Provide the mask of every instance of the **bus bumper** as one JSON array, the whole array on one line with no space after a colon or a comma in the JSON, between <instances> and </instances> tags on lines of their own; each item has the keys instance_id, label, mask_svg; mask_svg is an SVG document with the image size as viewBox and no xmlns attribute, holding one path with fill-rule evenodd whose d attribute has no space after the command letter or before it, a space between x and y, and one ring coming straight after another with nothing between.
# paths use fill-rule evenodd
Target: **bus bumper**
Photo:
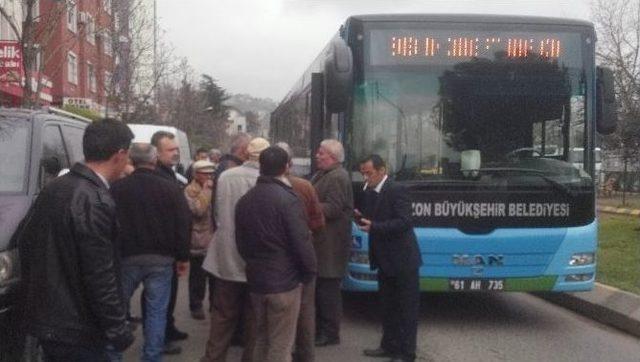
<instances>
[{"instance_id":1,"label":"bus bumper","mask_svg":"<svg viewBox=\"0 0 640 362\"><path fill-rule=\"evenodd\" d=\"M504 275L494 274L487 278L503 280L505 285L502 291L523 292L545 291L560 292L575 292L592 290L595 282L596 262L584 265L571 265L570 261L574 254L588 252L595 253L597 248L597 220L594 223L579 227L565 228L563 240L548 262L543 273L536 275ZM373 292L378 290L376 271L371 271L368 262L368 237L356 229L353 235L353 248L342 287L345 291ZM424 264L420 269L420 290L424 292L444 292L455 291L451 289L451 276L443 277L442 271ZM428 229L415 230L419 239L426 236ZM458 274L452 277L474 279L473 275ZM423 260L431 259L429 253L423 253ZM535 235L536 230L530 230ZM424 244L420 241L421 249Z\"/></svg>"}]
</instances>

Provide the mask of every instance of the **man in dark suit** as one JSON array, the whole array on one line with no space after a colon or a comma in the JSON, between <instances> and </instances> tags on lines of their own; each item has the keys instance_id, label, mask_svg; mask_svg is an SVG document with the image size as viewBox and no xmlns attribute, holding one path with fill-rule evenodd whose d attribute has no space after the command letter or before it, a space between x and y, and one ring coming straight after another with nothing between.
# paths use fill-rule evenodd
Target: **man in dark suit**
<instances>
[{"instance_id":1,"label":"man in dark suit","mask_svg":"<svg viewBox=\"0 0 640 362\"><path fill-rule=\"evenodd\" d=\"M411 222L411 208L407 190L402 185L395 183L388 178L385 163L379 155L372 155L360 162L360 171L364 178L365 182L362 212L356 210L355 215L359 228L369 234L369 253L371 269L378 270L379 291L383 310L383 334L379 349L364 349L364 355L371 357L389 357L391 361L414 361L416 357L417 324L419 305L419 283L418 270L422 262L416 239Z\"/></svg>"}]
</instances>

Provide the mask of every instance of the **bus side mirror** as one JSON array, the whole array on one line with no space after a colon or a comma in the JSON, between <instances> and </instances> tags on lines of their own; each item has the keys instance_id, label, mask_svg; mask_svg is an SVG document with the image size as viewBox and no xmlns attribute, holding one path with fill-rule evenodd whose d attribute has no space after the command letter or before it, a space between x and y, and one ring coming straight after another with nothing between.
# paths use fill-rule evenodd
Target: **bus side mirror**
<instances>
[{"instance_id":1,"label":"bus side mirror","mask_svg":"<svg viewBox=\"0 0 640 362\"><path fill-rule=\"evenodd\" d=\"M326 108L331 113L339 113L347 110L348 102L352 85L353 69L353 59L351 50L347 44L341 37L332 41L331 45L325 59L324 74Z\"/></svg>"},{"instance_id":2,"label":"bus side mirror","mask_svg":"<svg viewBox=\"0 0 640 362\"><path fill-rule=\"evenodd\" d=\"M614 76L611 69L603 67L597 67L596 92L596 128L598 132L603 135L609 135L615 131L617 122L617 114L615 98L614 83Z\"/></svg>"}]
</instances>

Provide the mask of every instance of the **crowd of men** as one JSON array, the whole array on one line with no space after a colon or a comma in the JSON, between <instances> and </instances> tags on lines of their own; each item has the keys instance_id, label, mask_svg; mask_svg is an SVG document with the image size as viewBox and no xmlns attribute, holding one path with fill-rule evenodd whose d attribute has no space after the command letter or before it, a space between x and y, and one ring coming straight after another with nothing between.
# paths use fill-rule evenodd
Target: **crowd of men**
<instances>
[{"instance_id":1,"label":"crowd of men","mask_svg":"<svg viewBox=\"0 0 640 362\"><path fill-rule=\"evenodd\" d=\"M317 172L308 180L291 174L293 154L287 143L270 144L267 140L242 133L233 137L228 154L199 149L187 173L188 185L180 184L174 170L180 156L174 134L160 131L153 135L150 143L133 143L131 131L122 122L106 119L89 124L83 137L84 162L74 165L69 173L56 179L45 187L17 232L24 280L25 329L40 341L47 361L121 361L123 351L133 343L130 308L135 290L142 284L141 303L144 340L141 361L160 361L164 353L181 353L175 342L189 337L176 328L173 316L179 279L189 268L189 306L193 319L203 320L210 311L210 333L201 362L226 361L227 352L234 339L240 339L244 349L241 361L314 361L316 347L340 344L341 286L350 253L352 221L369 234L371 266L377 269L384 312L383 335L379 348L363 350L364 355L406 361L415 360L418 304L418 268L422 262L410 221L410 207L405 189L388 179L384 162L377 154L367 157L359 166L365 181L363 200L355 210L352 185L348 172L343 168L344 150L340 142L330 139L322 141L315 156ZM209 304L206 310L204 301L208 285Z\"/></svg>"}]
</instances>

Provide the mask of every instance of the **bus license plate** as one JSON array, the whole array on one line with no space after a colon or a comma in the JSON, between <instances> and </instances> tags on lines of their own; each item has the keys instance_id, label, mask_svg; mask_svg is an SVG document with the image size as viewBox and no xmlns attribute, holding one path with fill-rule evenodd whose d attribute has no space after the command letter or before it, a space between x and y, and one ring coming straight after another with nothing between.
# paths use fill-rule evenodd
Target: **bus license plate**
<instances>
[{"instance_id":1,"label":"bus license plate","mask_svg":"<svg viewBox=\"0 0 640 362\"><path fill-rule=\"evenodd\" d=\"M449 290L454 291L503 291L505 287L504 279L449 279Z\"/></svg>"}]
</instances>

